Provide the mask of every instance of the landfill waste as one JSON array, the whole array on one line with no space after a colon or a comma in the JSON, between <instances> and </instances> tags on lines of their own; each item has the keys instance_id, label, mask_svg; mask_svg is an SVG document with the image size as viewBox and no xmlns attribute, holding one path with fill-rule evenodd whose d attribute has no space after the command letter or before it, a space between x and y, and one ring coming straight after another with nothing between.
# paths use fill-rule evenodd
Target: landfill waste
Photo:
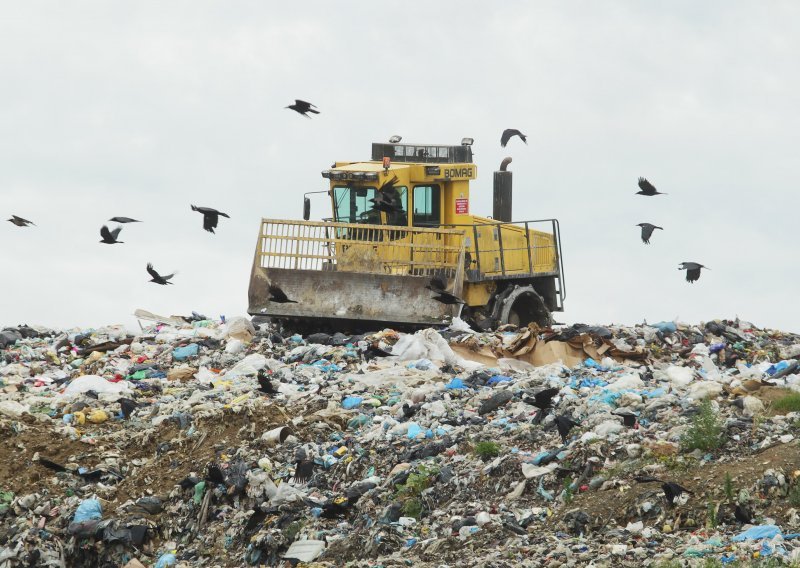
<instances>
[{"instance_id":1,"label":"landfill waste","mask_svg":"<svg viewBox=\"0 0 800 568\"><path fill-rule=\"evenodd\" d=\"M314 566L666 566L745 565L756 558L786 565L800 561L800 337L734 319L694 325L676 322L627 326L508 327L480 333L462 325L404 333L389 329L366 334L289 334L246 318L164 317L138 310L145 325L135 334L119 326L65 330L20 326L0 331L0 522L0 568L31 566L95 567L286 566L301 563Z\"/></svg>"}]
</instances>

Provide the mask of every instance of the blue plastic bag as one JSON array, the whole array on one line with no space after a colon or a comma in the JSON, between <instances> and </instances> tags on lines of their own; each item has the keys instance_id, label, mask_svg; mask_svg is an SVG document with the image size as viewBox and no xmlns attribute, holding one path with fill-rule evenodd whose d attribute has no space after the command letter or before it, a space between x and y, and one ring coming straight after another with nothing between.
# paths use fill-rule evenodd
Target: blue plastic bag
<instances>
[{"instance_id":1,"label":"blue plastic bag","mask_svg":"<svg viewBox=\"0 0 800 568\"><path fill-rule=\"evenodd\" d=\"M419 434L423 433L423 429L418 424L414 422L410 422L408 425L407 436L410 440L416 438Z\"/></svg>"},{"instance_id":2,"label":"blue plastic bag","mask_svg":"<svg viewBox=\"0 0 800 568\"><path fill-rule=\"evenodd\" d=\"M459 390L467 388L463 381L459 377L455 377L444 387L447 389L454 390L459 389Z\"/></svg>"},{"instance_id":3,"label":"blue plastic bag","mask_svg":"<svg viewBox=\"0 0 800 568\"><path fill-rule=\"evenodd\" d=\"M72 521L78 523L91 520L100 520L102 517L102 507L100 501L96 499L86 499L79 504Z\"/></svg>"},{"instance_id":4,"label":"blue plastic bag","mask_svg":"<svg viewBox=\"0 0 800 568\"><path fill-rule=\"evenodd\" d=\"M173 359L179 361L183 361L191 357L197 356L199 351L199 344L193 343L183 347L178 347L173 350Z\"/></svg>"},{"instance_id":5,"label":"blue plastic bag","mask_svg":"<svg viewBox=\"0 0 800 568\"><path fill-rule=\"evenodd\" d=\"M677 325L673 322L659 322L651 325L656 328L663 333L667 334L677 332Z\"/></svg>"},{"instance_id":6,"label":"blue plastic bag","mask_svg":"<svg viewBox=\"0 0 800 568\"><path fill-rule=\"evenodd\" d=\"M512 382L513 380L511 377L503 375L494 375L487 381L487 385L494 385L503 382Z\"/></svg>"},{"instance_id":7,"label":"blue plastic bag","mask_svg":"<svg viewBox=\"0 0 800 568\"><path fill-rule=\"evenodd\" d=\"M740 542L748 540L758 540L766 538L772 538L782 533L781 530L777 525L757 525L731 538L733 542Z\"/></svg>"},{"instance_id":8,"label":"blue plastic bag","mask_svg":"<svg viewBox=\"0 0 800 568\"><path fill-rule=\"evenodd\" d=\"M354 396L350 396L345 398L342 402L342 407L347 410L355 408L361 405L363 401L362 397Z\"/></svg>"},{"instance_id":9,"label":"blue plastic bag","mask_svg":"<svg viewBox=\"0 0 800 568\"><path fill-rule=\"evenodd\" d=\"M154 568L166 568L170 566L175 566L177 561L175 554L170 553L166 553L161 555L155 564Z\"/></svg>"}]
</instances>

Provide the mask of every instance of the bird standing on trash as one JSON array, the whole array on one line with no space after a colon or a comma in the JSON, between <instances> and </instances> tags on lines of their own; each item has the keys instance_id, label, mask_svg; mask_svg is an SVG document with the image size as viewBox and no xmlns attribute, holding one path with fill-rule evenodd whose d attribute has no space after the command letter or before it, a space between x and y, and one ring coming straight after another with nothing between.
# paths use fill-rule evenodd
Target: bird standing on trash
<instances>
[{"instance_id":1,"label":"bird standing on trash","mask_svg":"<svg viewBox=\"0 0 800 568\"><path fill-rule=\"evenodd\" d=\"M272 395L279 393L274 387L271 381L267 375L265 369L260 369L257 374L257 380L259 384L259 391L265 394Z\"/></svg>"},{"instance_id":2,"label":"bird standing on trash","mask_svg":"<svg viewBox=\"0 0 800 568\"><path fill-rule=\"evenodd\" d=\"M579 424L568 417L564 415L556 416L554 421L557 429L562 439L563 443L567 443L567 436L571 429Z\"/></svg>"},{"instance_id":3,"label":"bird standing on trash","mask_svg":"<svg viewBox=\"0 0 800 568\"><path fill-rule=\"evenodd\" d=\"M8 221L19 227L26 227L30 225L36 225L31 221L12 214L12 217Z\"/></svg>"},{"instance_id":4,"label":"bird standing on trash","mask_svg":"<svg viewBox=\"0 0 800 568\"><path fill-rule=\"evenodd\" d=\"M647 196L666 195L666 193L659 192L647 179L643 177L639 177L638 181L638 185L640 189L636 194Z\"/></svg>"},{"instance_id":5,"label":"bird standing on trash","mask_svg":"<svg viewBox=\"0 0 800 568\"><path fill-rule=\"evenodd\" d=\"M292 479L297 483L305 483L309 481L313 473L314 461L309 459L304 448L300 447L295 451L295 463L296 465L294 475Z\"/></svg>"},{"instance_id":6,"label":"bird standing on trash","mask_svg":"<svg viewBox=\"0 0 800 568\"><path fill-rule=\"evenodd\" d=\"M160 285L175 284L168 281L176 274L174 273L168 275L162 276L154 269L152 263L147 263L147 271L152 277L150 281Z\"/></svg>"},{"instance_id":7,"label":"bird standing on trash","mask_svg":"<svg viewBox=\"0 0 800 568\"><path fill-rule=\"evenodd\" d=\"M652 225L654 224L646 223L639 223L637 226L641 227L641 237L642 241L646 244L650 244L650 239L655 229L663 230L663 227Z\"/></svg>"},{"instance_id":8,"label":"bird standing on trash","mask_svg":"<svg viewBox=\"0 0 800 568\"><path fill-rule=\"evenodd\" d=\"M214 229L218 226L218 221L220 216L230 218L228 214L209 207L199 207L192 205L190 210L200 212L203 216L203 227L207 232L215 233Z\"/></svg>"},{"instance_id":9,"label":"bird standing on trash","mask_svg":"<svg viewBox=\"0 0 800 568\"><path fill-rule=\"evenodd\" d=\"M295 103L286 107L293 110L298 113L310 119L311 118L307 113L321 114L318 110L313 110L317 107L313 104L299 99L295 99Z\"/></svg>"},{"instance_id":10,"label":"bird standing on trash","mask_svg":"<svg viewBox=\"0 0 800 568\"><path fill-rule=\"evenodd\" d=\"M679 270L686 270L686 282L693 283L699 279L701 271L704 268L710 270L709 268L695 262L682 262L678 269Z\"/></svg>"},{"instance_id":11,"label":"bird standing on trash","mask_svg":"<svg viewBox=\"0 0 800 568\"><path fill-rule=\"evenodd\" d=\"M677 502L682 505L688 500L688 497L692 492L677 483L664 481L654 477L643 476L635 478L638 483L657 482L662 483L661 487L667 501L670 506L674 506Z\"/></svg>"},{"instance_id":12,"label":"bird standing on trash","mask_svg":"<svg viewBox=\"0 0 800 568\"><path fill-rule=\"evenodd\" d=\"M123 244L123 242L117 240L118 237L123 227L118 227L111 231L109 229L106 225L103 225L100 232L102 239L100 242L106 244Z\"/></svg>"},{"instance_id":13,"label":"bird standing on trash","mask_svg":"<svg viewBox=\"0 0 800 568\"><path fill-rule=\"evenodd\" d=\"M513 136L518 136L526 145L527 143L526 136L517 129L505 129L501 136L501 147L506 147L507 144Z\"/></svg>"},{"instance_id":14,"label":"bird standing on trash","mask_svg":"<svg viewBox=\"0 0 800 568\"><path fill-rule=\"evenodd\" d=\"M618 411L612 412L613 415L620 417L623 421L623 425L628 428L635 428L637 421L637 416L633 412L626 410Z\"/></svg>"}]
</instances>

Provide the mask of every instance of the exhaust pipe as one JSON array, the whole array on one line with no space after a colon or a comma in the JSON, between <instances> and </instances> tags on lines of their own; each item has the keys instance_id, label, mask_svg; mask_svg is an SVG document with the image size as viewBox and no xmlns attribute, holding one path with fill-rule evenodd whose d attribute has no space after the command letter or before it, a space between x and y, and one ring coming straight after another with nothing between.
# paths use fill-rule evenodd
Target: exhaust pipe
<instances>
[{"instance_id":1,"label":"exhaust pipe","mask_svg":"<svg viewBox=\"0 0 800 568\"><path fill-rule=\"evenodd\" d=\"M510 158L506 158L503 162L500 171L494 171L493 194L493 219L498 221L507 222L512 222L512 172L506 170L506 167L511 160Z\"/></svg>"}]
</instances>

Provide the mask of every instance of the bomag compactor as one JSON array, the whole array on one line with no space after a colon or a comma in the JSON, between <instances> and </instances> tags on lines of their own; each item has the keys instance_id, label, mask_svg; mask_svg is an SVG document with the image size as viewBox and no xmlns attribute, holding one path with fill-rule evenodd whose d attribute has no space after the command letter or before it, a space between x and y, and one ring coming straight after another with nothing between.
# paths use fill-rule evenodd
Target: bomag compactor
<instances>
[{"instance_id":1,"label":"bomag compactor","mask_svg":"<svg viewBox=\"0 0 800 568\"><path fill-rule=\"evenodd\" d=\"M296 324L340 328L388 325L404 328L448 324L456 315L485 329L504 324L550 324L552 311L562 311L565 289L558 220L552 219L511 222L511 171L495 171L493 219L470 214L470 182L477 178L477 167L473 164L470 138L458 145L374 143L370 161L338 162L321 174L329 183L329 189L305 194L303 221L262 219L249 286L249 314ZM332 209L332 218L310 222L310 194L327 193ZM435 299L441 286L464 303L446 304ZM271 294L270 286L284 293Z\"/></svg>"}]
</instances>

